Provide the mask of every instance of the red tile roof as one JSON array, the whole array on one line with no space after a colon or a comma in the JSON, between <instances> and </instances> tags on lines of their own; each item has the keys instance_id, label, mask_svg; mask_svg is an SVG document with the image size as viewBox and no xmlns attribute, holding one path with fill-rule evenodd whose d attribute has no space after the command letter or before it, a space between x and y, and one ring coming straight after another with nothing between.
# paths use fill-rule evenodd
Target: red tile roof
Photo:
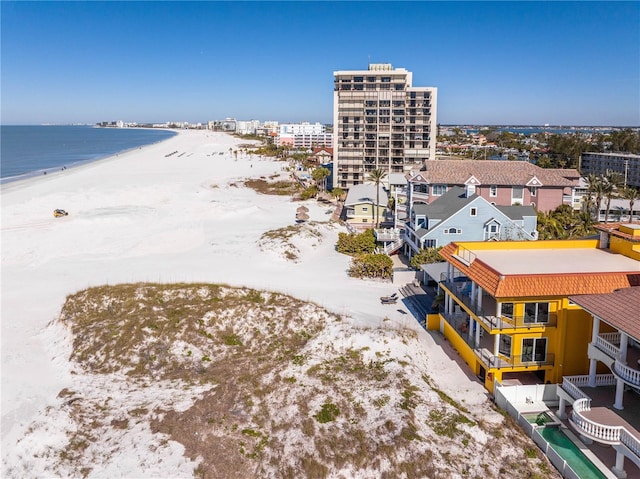
<instances>
[{"instance_id":1,"label":"red tile roof","mask_svg":"<svg viewBox=\"0 0 640 479\"><path fill-rule=\"evenodd\" d=\"M626 288L632 286L640 286L640 275L639 271L619 272L556 273L548 274L511 274L505 275L500 273L479 259L475 259L468 265L461 261L455 254L458 249L456 243L451 243L440 250L441 256L456 267L460 272L475 282L492 296L496 298L527 297L543 297L566 296L580 294L608 293L619 288Z\"/></svg>"},{"instance_id":2,"label":"red tile roof","mask_svg":"<svg viewBox=\"0 0 640 479\"><path fill-rule=\"evenodd\" d=\"M567 170L544 169L530 163L522 161L476 160L461 160L425 160L426 171L416 172L413 176L421 175L428 183L435 184L463 185L471 176L475 176L482 185L526 185L535 176L543 186L564 187L571 187L574 183L563 175Z\"/></svg>"},{"instance_id":3,"label":"red tile roof","mask_svg":"<svg viewBox=\"0 0 640 479\"><path fill-rule=\"evenodd\" d=\"M637 227L640 223L636 222L630 223L629 222L623 223L617 222L619 223L607 223L597 224L593 226L597 230L606 232L618 237L620 237L633 242L640 242L640 237L636 236L635 237L630 234L620 231L620 226L633 225ZM634 209L635 212L635 206Z\"/></svg>"},{"instance_id":4,"label":"red tile roof","mask_svg":"<svg viewBox=\"0 0 640 479\"><path fill-rule=\"evenodd\" d=\"M625 332L632 336L638 341L640 341L640 320L637 315L640 310L640 287L634 287L619 289L609 293L574 296L570 296L571 300L593 315L597 316L609 324L620 330Z\"/></svg>"}]
</instances>

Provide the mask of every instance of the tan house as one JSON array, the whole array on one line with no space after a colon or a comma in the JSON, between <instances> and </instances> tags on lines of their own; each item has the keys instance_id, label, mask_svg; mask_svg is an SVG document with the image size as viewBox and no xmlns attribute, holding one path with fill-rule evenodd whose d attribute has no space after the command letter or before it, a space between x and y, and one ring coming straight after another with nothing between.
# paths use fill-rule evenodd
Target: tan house
<instances>
[{"instance_id":1,"label":"tan house","mask_svg":"<svg viewBox=\"0 0 640 479\"><path fill-rule=\"evenodd\" d=\"M388 215L392 219L392 212L387 208L388 202L388 195L381 185L377 196L376 191L376 184L361 184L352 186L349 190L344 205L344 209L345 221L350 225L359 229L374 228L376 220L376 208L378 212L378 218L381 224L385 223ZM376 207L376 201L378 202Z\"/></svg>"}]
</instances>

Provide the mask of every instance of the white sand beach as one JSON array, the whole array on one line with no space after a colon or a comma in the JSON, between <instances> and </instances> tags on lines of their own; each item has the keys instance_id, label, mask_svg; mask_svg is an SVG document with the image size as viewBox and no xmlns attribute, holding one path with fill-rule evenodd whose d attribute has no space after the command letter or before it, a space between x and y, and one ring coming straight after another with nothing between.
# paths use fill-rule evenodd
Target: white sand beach
<instances>
[{"instance_id":1,"label":"white sand beach","mask_svg":"<svg viewBox=\"0 0 640 479\"><path fill-rule=\"evenodd\" d=\"M60 329L46 326L57 317L67 295L91 286L139 282L215 282L281 292L316 303L363 326L378 327L386 317L386 323L416 331L419 341L410 353L425 360L431 376L441 389L470 407L489 408L484 389L437 344L438 338L424 331L400 301L396 306L381 305L378 297L397 291L397 285L349 278L346 273L350 258L335 252L335 242L341 225L323 227L324 237L298 241L299 261L291 261L259 244L263 232L295 224L296 203L288 197L261 195L241 185L244 179L281 173L285 163L240 154L236 162L229 150L242 142L229 135L204 131L184 131L163 142L97 162L43 177L2 185L2 315L2 459L5 472L30 455L23 441L19 453L15 449L36 417L49 406L59 406L58 392L72 385L74 378L70 371L68 342ZM311 221L329 221L328 207L311 200L305 202ZM150 477L166 477L183 470L167 459L165 468L148 469ZM141 473L135 464L111 473L111 477L125 477ZM54 218L51 212L58 207L69 211L68 217ZM39 466L45 476L46 468Z\"/></svg>"}]
</instances>

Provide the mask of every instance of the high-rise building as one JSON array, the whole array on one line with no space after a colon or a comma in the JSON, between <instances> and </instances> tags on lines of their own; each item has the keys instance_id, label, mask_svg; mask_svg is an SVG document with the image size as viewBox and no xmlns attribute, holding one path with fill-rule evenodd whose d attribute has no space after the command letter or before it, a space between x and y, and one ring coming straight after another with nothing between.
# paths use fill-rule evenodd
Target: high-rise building
<instances>
[{"instance_id":1,"label":"high-rise building","mask_svg":"<svg viewBox=\"0 0 640 479\"><path fill-rule=\"evenodd\" d=\"M437 89L433 87L412 87L412 73L403 68L393 68L391 64L370 64L368 70L334 71L334 113L333 117L334 133L334 173L333 186L345 189L365 182L371 170L380 169L388 173L399 173L420 167L425 160L435 159L437 124Z\"/></svg>"}]
</instances>

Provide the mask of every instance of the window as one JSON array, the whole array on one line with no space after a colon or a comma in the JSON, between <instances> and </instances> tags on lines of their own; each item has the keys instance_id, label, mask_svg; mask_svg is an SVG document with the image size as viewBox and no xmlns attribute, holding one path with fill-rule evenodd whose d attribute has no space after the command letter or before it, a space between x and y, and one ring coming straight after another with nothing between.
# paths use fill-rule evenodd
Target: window
<instances>
[{"instance_id":1,"label":"window","mask_svg":"<svg viewBox=\"0 0 640 479\"><path fill-rule=\"evenodd\" d=\"M363 205L362 210L363 213L368 212L368 206L364 206Z\"/></svg>"},{"instance_id":2,"label":"window","mask_svg":"<svg viewBox=\"0 0 640 479\"><path fill-rule=\"evenodd\" d=\"M497 185L492 185L491 184L489 193L490 197L497 197L498 188Z\"/></svg>"},{"instance_id":3,"label":"window","mask_svg":"<svg viewBox=\"0 0 640 479\"><path fill-rule=\"evenodd\" d=\"M413 191L416 193L427 195L429 194L429 185L427 184L413 184Z\"/></svg>"},{"instance_id":4,"label":"window","mask_svg":"<svg viewBox=\"0 0 640 479\"><path fill-rule=\"evenodd\" d=\"M470 207L470 216L477 216L477 209L476 207L472 207L471 209Z\"/></svg>"},{"instance_id":5,"label":"window","mask_svg":"<svg viewBox=\"0 0 640 479\"><path fill-rule=\"evenodd\" d=\"M512 337L508 335L501 334L500 336L499 347L499 354L501 354L508 357L511 357L512 345Z\"/></svg>"},{"instance_id":6,"label":"window","mask_svg":"<svg viewBox=\"0 0 640 479\"><path fill-rule=\"evenodd\" d=\"M530 195L534 197L536 196L537 189L538 188L533 186L529 188L530 190Z\"/></svg>"},{"instance_id":7,"label":"window","mask_svg":"<svg viewBox=\"0 0 640 479\"><path fill-rule=\"evenodd\" d=\"M439 185L435 184L437 185L433 185L433 195L435 196L439 196L444 194L447 190L447 186L445 185Z\"/></svg>"},{"instance_id":8,"label":"window","mask_svg":"<svg viewBox=\"0 0 640 479\"><path fill-rule=\"evenodd\" d=\"M423 246L425 248L433 248L437 247L437 240L433 239L428 239L424 241Z\"/></svg>"},{"instance_id":9,"label":"window","mask_svg":"<svg viewBox=\"0 0 640 479\"><path fill-rule=\"evenodd\" d=\"M501 303L501 315L508 318L513 319L514 309L514 304L512 303Z\"/></svg>"},{"instance_id":10,"label":"window","mask_svg":"<svg viewBox=\"0 0 640 479\"><path fill-rule=\"evenodd\" d=\"M445 229L444 229L443 233L446 234L461 234L461 229L459 229L452 227L453 228Z\"/></svg>"},{"instance_id":11,"label":"window","mask_svg":"<svg viewBox=\"0 0 640 479\"><path fill-rule=\"evenodd\" d=\"M547 338L527 338L523 339L522 346L522 362L543 362L546 360L546 356Z\"/></svg>"},{"instance_id":12,"label":"window","mask_svg":"<svg viewBox=\"0 0 640 479\"><path fill-rule=\"evenodd\" d=\"M511 200L512 205L518 204L522 205L523 197L523 187L521 186L513 186L512 189L512 202Z\"/></svg>"},{"instance_id":13,"label":"window","mask_svg":"<svg viewBox=\"0 0 640 479\"><path fill-rule=\"evenodd\" d=\"M524 307L525 311L524 316L524 323L547 323L549 320L549 303L525 303Z\"/></svg>"},{"instance_id":14,"label":"window","mask_svg":"<svg viewBox=\"0 0 640 479\"><path fill-rule=\"evenodd\" d=\"M493 234L498 232L498 225L494 224L491 224L489 228L490 233L492 233Z\"/></svg>"}]
</instances>

